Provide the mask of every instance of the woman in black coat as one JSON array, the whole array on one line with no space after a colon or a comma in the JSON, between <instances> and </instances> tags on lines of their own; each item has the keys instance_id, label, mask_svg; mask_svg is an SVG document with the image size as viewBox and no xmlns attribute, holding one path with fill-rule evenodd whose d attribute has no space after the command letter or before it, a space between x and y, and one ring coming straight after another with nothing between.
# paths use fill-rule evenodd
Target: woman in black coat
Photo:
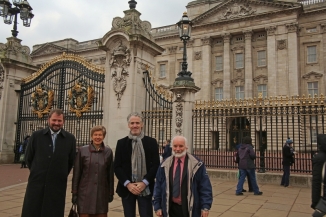
<instances>
[{"instance_id":1,"label":"woman in black coat","mask_svg":"<svg viewBox=\"0 0 326 217\"><path fill-rule=\"evenodd\" d=\"M313 166L312 177L312 201L311 208L315 209L315 207L317 204L322 195L326 195L326 189L321 189L322 173L323 166L325 161L326 161L326 134L318 134L317 137L318 154L312 159Z\"/></svg>"},{"instance_id":2,"label":"woman in black coat","mask_svg":"<svg viewBox=\"0 0 326 217\"><path fill-rule=\"evenodd\" d=\"M290 170L290 166L294 163L293 160L294 155L292 146L293 142L290 138L289 138L284 146L282 151L283 157L282 166L283 164L283 173L284 171L282 178L281 185L285 187L287 187L289 186Z\"/></svg>"}]
</instances>

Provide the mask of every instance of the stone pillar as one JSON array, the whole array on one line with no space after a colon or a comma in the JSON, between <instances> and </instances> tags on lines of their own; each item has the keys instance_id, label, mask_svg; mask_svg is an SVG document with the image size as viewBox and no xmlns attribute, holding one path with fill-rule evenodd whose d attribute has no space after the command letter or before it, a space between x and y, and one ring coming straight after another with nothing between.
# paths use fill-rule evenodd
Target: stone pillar
<instances>
[{"instance_id":1,"label":"stone pillar","mask_svg":"<svg viewBox=\"0 0 326 217\"><path fill-rule=\"evenodd\" d=\"M288 40L287 38L288 46L288 58L289 64L288 73L288 85L289 83L288 92L289 96L299 95L299 87L301 86L299 83L299 78L298 57L299 53L298 46L298 36L297 38L298 24L296 23L292 23L290 24L286 24L286 25L288 32Z\"/></svg>"},{"instance_id":2,"label":"stone pillar","mask_svg":"<svg viewBox=\"0 0 326 217\"><path fill-rule=\"evenodd\" d=\"M267 34L267 60L268 80L268 96L274 96L278 95L277 84L277 79L276 60L276 45L275 32L277 28L276 26L271 26L266 28L265 27Z\"/></svg>"},{"instance_id":3,"label":"stone pillar","mask_svg":"<svg viewBox=\"0 0 326 217\"><path fill-rule=\"evenodd\" d=\"M174 94L173 110L172 119L172 138L177 135L181 135L187 138L188 146L188 152L193 153L193 144L192 123L191 125L192 117L192 111L194 107L195 101L195 93L201 89L196 86L194 82L187 80L183 80L181 81L175 81L172 88L170 89Z\"/></svg>"},{"instance_id":4,"label":"stone pillar","mask_svg":"<svg viewBox=\"0 0 326 217\"><path fill-rule=\"evenodd\" d=\"M202 76L201 83L201 93L200 91L201 100L211 100L211 94L212 96L211 89L211 75L212 71L211 67L212 57L211 47L212 39L209 37L205 37L201 39L202 43L202 63L201 78Z\"/></svg>"},{"instance_id":5,"label":"stone pillar","mask_svg":"<svg viewBox=\"0 0 326 217\"><path fill-rule=\"evenodd\" d=\"M223 35L224 43L223 65L223 98L226 99L230 99L231 97L231 79L230 60L230 35L231 34L227 33Z\"/></svg>"},{"instance_id":6,"label":"stone pillar","mask_svg":"<svg viewBox=\"0 0 326 217\"><path fill-rule=\"evenodd\" d=\"M253 79L252 60L252 51L251 47L252 31L250 30L248 30L243 32L245 36L245 98L252 98L253 96Z\"/></svg>"},{"instance_id":7,"label":"stone pillar","mask_svg":"<svg viewBox=\"0 0 326 217\"><path fill-rule=\"evenodd\" d=\"M115 17L112 22L112 28L98 43L99 48L106 51L107 63L106 61L105 80L104 105L104 111L103 125L108 129L106 138L104 142L114 150L116 146L116 141L128 135L129 131L126 116L132 112L141 112L145 110L145 102L146 90L143 83L143 71L147 70L154 73L154 57L162 53L164 49L155 43L154 39L150 32L151 28L151 24L147 21L141 21L139 12L135 9L125 10L125 18Z\"/></svg>"},{"instance_id":8,"label":"stone pillar","mask_svg":"<svg viewBox=\"0 0 326 217\"><path fill-rule=\"evenodd\" d=\"M21 45L21 40L17 38L11 37L7 39L7 44L0 43L0 163L14 163L14 153L15 145L20 143L21 137L16 142L16 127L18 106L20 86L22 79L28 77L38 69L33 64L30 55L30 47Z\"/></svg>"}]
</instances>

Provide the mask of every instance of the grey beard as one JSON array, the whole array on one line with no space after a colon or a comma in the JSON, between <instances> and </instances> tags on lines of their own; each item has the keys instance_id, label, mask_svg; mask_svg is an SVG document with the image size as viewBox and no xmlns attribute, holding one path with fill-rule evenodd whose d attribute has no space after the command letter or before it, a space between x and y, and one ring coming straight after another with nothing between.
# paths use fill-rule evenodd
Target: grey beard
<instances>
[{"instance_id":1,"label":"grey beard","mask_svg":"<svg viewBox=\"0 0 326 217\"><path fill-rule=\"evenodd\" d=\"M172 155L177 158L180 158L186 155L187 151L188 150L184 150L182 153L178 154L173 151L172 150Z\"/></svg>"}]
</instances>

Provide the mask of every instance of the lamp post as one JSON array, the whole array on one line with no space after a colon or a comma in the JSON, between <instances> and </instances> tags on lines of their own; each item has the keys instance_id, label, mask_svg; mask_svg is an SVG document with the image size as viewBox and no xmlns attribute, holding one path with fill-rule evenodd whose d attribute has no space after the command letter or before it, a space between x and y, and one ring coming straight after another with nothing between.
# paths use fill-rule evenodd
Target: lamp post
<instances>
[{"instance_id":1,"label":"lamp post","mask_svg":"<svg viewBox=\"0 0 326 217\"><path fill-rule=\"evenodd\" d=\"M182 40L184 45L183 54L182 70L178 73L178 77L175 79L176 81L185 80L193 81L193 78L191 78L191 74L193 74L189 71L187 71L187 66L188 66L187 62L187 58L186 47L187 42L190 38L192 26L192 22L189 19L186 12L184 12L182 17L180 21L177 23L179 31L179 36L181 40Z\"/></svg>"},{"instance_id":2,"label":"lamp post","mask_svg":"<svg viewBox=\"0 0 326 217\"><path fill-rule=\"evenodd\" d=\"M12 36L16 38L18 34L17 27L17 16L20 12L20 17L23 21L23 25L26 27L30 27L31 20L34 16L34 14L30 11L34 10L32 8L26 0L12 0L14 7L12 7L12 4L8 1L10 0L0 0L0 16L4 18L3 19L5 24L12 24L13 21L14 23L13 30L10 32L12 32Z\"/></svg>"}]
</instances>

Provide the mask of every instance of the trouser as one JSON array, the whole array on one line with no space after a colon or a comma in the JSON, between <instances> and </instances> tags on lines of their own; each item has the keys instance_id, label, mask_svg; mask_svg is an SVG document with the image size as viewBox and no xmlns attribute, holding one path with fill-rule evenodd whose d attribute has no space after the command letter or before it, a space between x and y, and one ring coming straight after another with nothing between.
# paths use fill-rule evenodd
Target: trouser
<instances>
[{"instance_id":1,"label":"trouser","mask_svg":"<svg viewBox=\"0 0 326 217\"><path fill-rule=\"evenodd\" d=\"M290 170L290 166L287 166L283 165L283 173L284 171L282 178L281 185L284 185L286 188L289 184Z\"/></svg>"},{"instance_id":2,"label":"trouser","mask_svg":"<svg viewBox=\"0 0 326 217\"><path fill-rule=\"evenodd\" d=\"M184 217L182 207L182 205L177 204L173 202L172 201L171 206L169 210L169 217Z\"/></svg>"},{"instance_id":3,"label":"trouser","mask_svg":"<svg viewBox=\"0 0 326 217\"><path fill-rule=\"evenodd\" d=\"M245 178L247 175L248 173L251 183L252 189L256 194L259 193L259 189L256 180L256 176L255 169L240 169L240 177L238 182L237 187L236 193L241 193L243 188L243 183L244 185Z\"/></svg>"},{"instance_id":4,"label":"trouser","mask_svg":"<svg viewBox=\"0 0 326 217\"><path fill-rule=\"evenodd\" d=\"M147 196L138 196L130 193L127 197L122 198L122 203L124 211L124 216L127 217L135 217L136 215L136 200L138 203L138 208L140 217L153 217L153 210L151 200L152 196L151 195Z\"/></svg>"}]
</instances>

